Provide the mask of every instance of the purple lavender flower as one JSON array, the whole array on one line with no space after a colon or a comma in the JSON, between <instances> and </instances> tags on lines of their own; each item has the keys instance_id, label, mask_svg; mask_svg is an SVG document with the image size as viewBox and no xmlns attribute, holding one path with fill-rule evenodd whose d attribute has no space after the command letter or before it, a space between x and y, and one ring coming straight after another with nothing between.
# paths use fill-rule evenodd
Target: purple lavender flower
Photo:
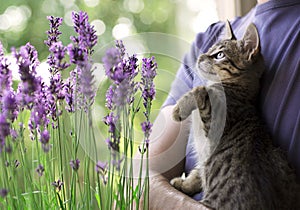
<instances>
[{"instance_id":1,"label":"purple lavender flower","mask_svg":"<svg viewBox=\"0 0 300 210\"><path fill-rule=\"evenodd\" d=\"M114 110L115 109L115 105L113 101L114 101L113 99L115 91L115 85L111 85L108 89L106 93L106 102L105 106L110 110Z\"/></svg>"},{"instance_id":2,"label":"purple lavender flower","mask_svg":"<svg viewBox=\"0 0 300 210\"><path fill-rule=\"evenodd\" d=\"M67 104L68 105L64 108L69 112L75 112L74 101L75 97L74 88L75 90L74 85L74 84L72 80L72 77L69 77L65 83L64 86L65 100Z\"/></svg>"},{"instance_id":3,"label":"purple lavender flower","mask_svg":"<svg viewBox=\"0 0 300 210\"><path fill-rule=\"evenodd\" d=\"M50 22L50 30L47 32L48 36L48 40L44 43L48 45L50 53L47 62L50 66L49 70L51 74L50 80L50 84L49 88L42 87L44 94L40 94L40 97L46 98L47 104L48 109L51 115L54 122L52 122L52 128L56 128L55 122L58 118L61 112L57 106L57 100L63 100L65 96L64 95L64 85L59 72L60 71L69 67L71 65L65 61L64 62L66 51L67 53L67 47L63 46L62 42L58 41L59 36L61 33L58 28L62 23L62 18L52 17L54 16L49 16L48 19ZM45 151L49 150L49 145L45 144L42 144L43 148Z\"/></svg>"},{"instance_id":4,"label":"purple lavender flower","mask_svg":"<svg viewBox=\"0 0 300 210\"><path fill-rule=\"evenodd\" d=\"M66 90L66 101L69 107L68 108L69 112L74 110L74 104L75 102L78 108L83 108L86 112L89 107L93 104L95 95L95 90L93 87L94 79L92 66L91 61L89 57L93 52L92 48L96 45L97 41L96 31L95 31L93 25L92 27L88 21L88 14L81 11L77 13L73 12L72 14L72 18L74 25L75 32L79 35L70 37L73 43L69 44L67 48L71 63L76 64L76 69L72 73L69 80L67 82L69 83L65 86Z\"/></svg>"},{"instance_id":5,"label":"purple lavender flower","mask_svg":"<svg viewBox=\"0 0 300 210\"><path fill-rule=\"evenodd\" d=\"M70 165L74 171L77 171L79 168L80 164L80 160L78 159L74 159L76 160L71 160L70 163Z\"/></svg>"},{"instance_id":6,"label":"purple lavender flower","mask_svg":"<svg viewBox=\"0 0 300 210\"><path fill-rule=\"evenodd\" d=\"M48 125L50 122L49 116L51 113L52 117L52 118L57 115L56 110L53 110L53 104L55 104L53 97L48 88L44 83L40 83L40 87L41 87L40 91L36 92L33 105L31 109L31 113L28 125L31 132L32 139L34 137L36 133L40 135L40 139L39 139L42 145L43 151L48 152L50 148L49 141L50 137L49 133L47 129Z\"/></svg>"},{"instance_id":7,"label":"purple lavender flower","mask_svg":"<svg viewBox=\"0 0 300 210\"><path fill-rule=\"evenodd\" d=\"M112 138L114 139L107 138L106 141L107 146L108 144L108 148L115 152L119 152L120 148L119 150L119 144L120 142L118 138Z\"/></svg>"},{"instance_id":8,"label":"purple lavender flower","mask_svg":"<svg viewBox=\"0 0 300 210\"><path fill-rule=\"evenodd\" d=\"M51 66L54 71L53 73L55 74L58 70L62 70L67 68L71 65L65 61L64 62L66 51L67 53L67 47L63 46L62 42L58 41L60 42L53 42L51 46L49 47L49 51L51 52L50 56L48 58L47 63ZM51 68L50 70L52 71Z\"/></svg>"},{"instance_id":9,"label":"purple lavender flower","mask_svg":"<svg viewBox=\"0 0 300 210\"><path fill-rule=\"evenodd\" d=\"M122 58L125 56L126 50L122 40L116 40L115 43L116 46L119 51Z\"/></svg>"},{"instance_id":10,"label":"purple lavender flower","mask_svg":"<svg viewBox=\"0 0 300 210\"><path fill-rule=\"evenodd\" d=\"M67 104L66 110L70 112L74 112L76 108L77 109L85 109L83 110L87 112L87 111L92 104L93 104L95 95L96 95L94 86L94 78L91 67L91 64L86 64L79 67L79 66L70 73L70 76L66 81L64 88L65 99Z\"/></svg>"},{"instance_id":11,"label":"purple lavender flower","mask_svg":"<svg viewBox=\"0 0 300 210\"><path fill-rule=\"evenodd\" d=\"M146 121L141 123L142 131L144 132L145 136L149 137L149 133L150 134L152 130L152 125L153 127L152 123L148 122L150 121Z\"/></svg>"},{"instance_id":12,"label":"purple lavender flower","mask_svg":"<svg viewBox=\"0 0 300 210\"><path fill-rule=\"evenodd\" d=\"M80 91L83 97L83 101L82 103L84 107L83 107L85 110L86 112L88 108L89 107L93 104L95 95L94 82L94 77L91 63L87 62L81 69L81 74L79 75Z\"/></svg>"},{"instance_id":13,"label":"purple lavender flower","mask_svg":"<svg viewBox=\"0 0 300 210\"><path fill-rule=\"evenodd\" d=\"M12 122L16 119L18 114L17 109L17 102L15 94L13 91L6 91L2 97L2 111L6 118Z\"/></svg>"},{"instance_id":14,"label":"purple lavender flower","mask_svg":"<svg viewBox=\"0 0 300 210\"><path fill-rule=\"evenodd\" d=\"M37 172L40 177L44 175L43 174L45 170L43 166L44 165L39 164L35 171Z\"/></svg>"},{"instance_id":15,"label":"purple lavender flower","mask_svg":"<svg viewBox=\"0 0 300 210\"><path fill-rule=\"evenodd\" d=\"M10 68L10 64L7 59L1 56L0 59L0 97L2 97L3 92L6 90L10 90L12 85L12 72Z\"/></svg>"},{"instance_id":16,"label":"purple lavender flower","mask_svg":"<svg viewBox=\"0 0 300 210\"><path fill-rule=\"evenodd\" d=\"M157 67L157 63L155 62L155 58L153 57L149 58L143 58L142 74L142 78L146 79L150 79L153 80L157 74L156 71Z\"/></svg>"},{"instance_id":17,"label":"purple lavender flower","mask_svg":"<svg viewBox=\"0 0 300 210\"><path fill-rule=\"evenodd\" d=\"M36 103L32 109L30 119L30 126L33 126L29 128L32 130L33 130L37 128L41 128L45 127L48 123L49 121L47 117L47 112L46 108L43 103L38 103L37 105Z\"/></svg>"},{"instance_id":18,"label":"purple lavender flower","mask_svg":"<svg viewBox=\"0 0 300 210\"><path fill-rule=\"evenodd\" d=\"M32 108L30 106L34 99L34 96L35 92L40 90L40 88L41 78L36 76L36 68L39 64L39 62L37 56L37 52L33 46L28 43L26 45L21 47L19 52L14 51L13 49L13 54L16 59L17 59L17 63L19 67L19 71L21 79L21 83L19 85L18 89L19 95L18 97L20 101L21 105L27 105L28 108Z\"/></svg>"},{"instance_id":19,"label":"purple lavender flower","mask_svg":"<svg viewBox=\"0 0 300 210\"><path fill-rule=\"evenodd\" d=\"M111 80L117 84L121 83L125 80L130 80L134 78L137 74L137 64L138 58L137 60L136 55L131 56L127 59L120 59L120 54L119 50L113 50L114 48L113 49L109 49L106 54L103 58L104 65L106 73L106 74Z\"/></svg>"},{"instance_id":20,"label":"purple lavender flower","mask_svg":"<svg viewBox=\"0 0 300 210\"><path fill-rule=\"evenodd\" d=\"M38 53L34 47L29 43L28 42L25 46L21 46L20 51L19 49L19 54L16 55L18 56L15 56L20 62L21 63L29 64L29 69L30 73L35 75L36 73L36 68L39 64L38 55Z\"/></svg>"},{"instance_id":21,"label":"purple lavender flower","mask_svg":"<svg viewBox=\"0 0 300 210\"><path fill-rule=\"evenodd\" d=\"M116 131L117 125L119 118L118 116L115 116L113 112L110 112L103 120L106 125L109 126L109 132L111 133L115 133Z\"/></svg>"},{"instance_id":22,"label":"purple lavender flower","mask_svg":"<svg viewBox=\"0 0 300 210\"><path fill-rule=\"evenodd\" d=\"M17 131L14 129L10 129L10 134L13 140L16 140L17 139L19 135Z\"/></svg>"},{"instance_id":23,"label":"purple lavender flower","mask_svg":"<svg viewBox=\"0 0 300 210\"><path fill-rule=\"evenodd\" d=\"M92 48L96 45L97 41L97 36L93 26L90 25L88 21L88 17L87 13L81 11L78 13L73 12L72 14L72 18L74 25L75 32L79 35L77 36L71 36L70 38L73 42L73 44L69 44L68 46L68 50L70 57L71 62L75 64L80 65L83 63L86 63L88 59L88 55L90 55L94 52Z\"/></svg>"},{"instance_id":24,"label":"purple lavender flower","mask_svg":"<svg viewBox=\"0 0 300 210\"><path fill-rule=\"evenodd\" d=\"M49 89L51 94L55 96L59 100L63 100L65 98L64 85L63 81L61 77L61 74L59 73L56 74L50 77L50 84Z\"/></svg>"},{"instance_id":25,"label":"purple lavender flower","mask_svg":"<svg viewBox=\"0 0 300 210\"><path fill-rule=\"evenodd\" d=\"M144 139L145 143L145 148L142 150L139 146L139 151L142 153L144 153L147 149L149 145L149 137L152 131L152 128L153 124L149 122L151 121L147 120L146 121L141 123L142 131L143 131L145 140ZM148 117L148 113L147 112L146 118Z\"/></svg>"},{"instance_id":26,"label":"purple lavender flower","mask_svg":"<svg viewBox=\"0 0 300 210\"><path fill-rule=\"evenodd\" d=\"M44 43L49 47L51 47L52 44L58 42L59 35L62 33L58 29L62 22L63 19L59 17L48 16L47 19L49 20L50 24L50 29L51 30L47 31L48 36L48 40Z\"/></svg>"},{"instance_id":27,"label":"purple lavender flower","mask_svg":"<svg viewBox=\"0 0 300 210\"><path fill-rule=\"evenodd\" d=\"M111 73L111 72L115 66L116 66L122 61L122 57L120 53L120 50L116 48L111 48L107 50L105 55L102 59L105 68L106 74L109 78L112 78Z\"/></svg>"},{"instance_id":28,"label":"purple lavender flower","mask_svg":"<svg viewBox=\"0 0 300 210\"><path fill-rule=\"evenodd\" d=\"M6 116L2 114L0 114L0 137L4 138L10 134L10 128L9 124L6 119Z\"/></svg>"},{"instance_id":29,"label":"purple lavender flower","mask_svg":"<svg viewBox=\"0 0 300 210\"><path fill-rule=\"evenodd\" d=\"M142 92L142 96L144 100L144 106L146 107L148 102L150 102L154 99L155 95L155 87L153 81L153 80L157 74L156 71L157 67L157 63L155 62L154 57L150 57L152 58L144 58L143 61L141 74L142 74L141 84Z\"/></svg>"},{"instance_id":30,"label":"purple lavender flower","mask_svg":"<svg viewBox=\"0 0 300 210\"><path fill-rule=\"evenodd\" d=\"M61 191L61 187L62 188L64 183L59 179L58 180L53 182L52 184L56 189L58 192Z\"/></svg>"},{"instance_id":31,"label":"purple lavender flower","mask_svg":"<svg viewBox=\"0 0 300 210\"><path fill-rule=\"evenodd\" d=\"M4 198L8 195L9 190L8 192L8 189L4 188L1 188L0 191L0 195L3 199Z\"/></svg>"},{"instance_id":32,"label":"purple lavender flower","mask_svg":"<svg viewBox=\"0 0 300 210\"><path fill-rule=\"evenodd\" d=\"M149 145L149 138L152 128L152 124L151 124L149 119L152 102L155 96L155 87L153 81L153 80L157 74L156 71L157 67L157 63L155 62L154 57L150 57L152 58L145 58L143 59L142 70L141 72L142 76L141 80L140 87L142 91L143 104L145 108L146 112L145 110L144 114L146 118L146 121L141 124L142 130L144 133L145 142L145 146L142 150L139 146L139 151L144 154L147 150Z\"/></svg>"},{"instance_id":33,"label":"purple lavender flower","mask_svg":"<svg viewBox=\"0 0 300 210\"><path fill-rule=\"evenodd\" d=\"M134 82L134 79L138 72L137 69L137 62L138 60L135 55L125 58L125 47L121 41L117 41L116 44L117 48L113 48L106 51L106 54L103 58L104 65L106 74L110 79L113 83L108 90L106 94L106 106L111 110L116 107L124 106L133 102L133 97L137 89L136 88L137 83Z\"/></svg>"},{"instance_id":34,"label":"purple lavender flower","mask_svg":"<svg viewBox=\"0 0 300 210\"><path fill-rule=\"evenodd\" d=\"M42 144L42 148L44 152L48 152L50 150L51 146L49 143L50 138L50 134L49 134L48 130L45 129L45 131L44 129L40 135L40 141Z\"/></svg>"},{"instance_id":35,"label":"purple lavender flower","mask_svg":"<svg viewBox=\"0 0 300 210\"><path fill-rule=\"evenodd\" d=\"M42 144L48 144L49 143L50 135L48 131L49 130L43 130L41 134L40 141Z\"/></svg>"},{"instance_id":36,"label":"purple lavender flower","mask_svg":"<svg viewBox=\"0 0 300 210\"><path fill-rule=\"evenodd\" d=\"M106 142L110 150L111 149L117 152L119 151L120 135L120 127L119 116L115 116L113 112L110 112L103 120L104 122L109 128L108 132L110 133L110 138L107 139Z\"/></svg>"},{"instance_id":37,"label":"purple lavender flower","mask_svg":"<svg viewBox=\"0 0 300 210\"><path fill-rule=\"evenodd\" d=\"M100 161L98 161L95 167L95 171L99 174L99 173L104 174L106 173L107 168L108 164Z\"/></svg>"},{"instance_id":38,"label":"purple lavender flower","mask_svg":"<svg viewBox=\"0 0 300 210\"><path fill-rule=\"evenodd\" d=\"M1 114L0 115L0 152L2 152L5 147L5 139L9 134L10 136L10 124L7 122L6 117L5 115Z\"/></svg>"},{"instance_id":39,"label":"purple lavender flower","mask_svg":"<svg viewBox=\"0 0 300 210\"><path fill-rule=\"evenodd\" d=\"M88 53L87 55L86 50L73 45L74 44L69 44L67 47L70 58L71 63L78 65L83 65L86 61L87 63L88 57Z\"/></svg>"},{"instance_id":40,"label":"purple lavender flower","mask_svg":"<svg viewBox=\"0 0 300 210\"><path fill-rule=\"evenodd\" d=\"M93 50L92 49L97 43L97 38L96 31L93 26L90 25L89 20L87 13L81 11L77 13L75 12L72 13L72 18L74 25L75 32L79 35L77 37L73 36L71 38L72 41L77 45L79 49L87 50L86 54L92 54Z\"/></svg>"},{"instance_id":41,"label":"purple lavender flower","mask_svg":"<svg viewBox=\"0 0 300 210\"><path fill-rule=\"evenodd\" d=\"M100 175L105 186L107 183L107 179L105 175L106 175L108 164L100 161L99 160L95 166L95 171L96 171L98 175Z\"/></svg>"},{"instance_id":42,"label":"purple lavender flower","mask_svg":"<svg viewBox=\"0 0 300 210\"><path fill-rule=\"evenodd\" d=\"M115 87L115 91L112 97L113 105L114 103L116 107L122 107L129 103L127 102L130 101L132 91L131 87L130 80L124 80L124 81Z\"/></svg>"}]
</instances>

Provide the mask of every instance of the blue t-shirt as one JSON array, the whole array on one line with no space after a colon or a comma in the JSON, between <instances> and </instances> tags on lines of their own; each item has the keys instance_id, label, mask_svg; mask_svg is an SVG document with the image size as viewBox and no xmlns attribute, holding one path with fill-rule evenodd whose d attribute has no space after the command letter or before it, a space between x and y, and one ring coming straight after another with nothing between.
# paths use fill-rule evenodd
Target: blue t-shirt
<instances>
[{"instance_id":1,"label":"blue t-shirt","mask_svg":"<svg viewBox=\"0 0 300 210\"><path fill-rule=\"evenodd\" d=\"M259 107L263 118L272 136L275 145L280 147L287 152L288 158L291 164L295 168L299 181L300 179L300 12L300 0L270 0L269 2L258 5L254 8L244 17L238 18L231 22L234 33L238 39L242 38L243 34L250 23L253 22L258 29L261 46L261 51L265 61L266 69L262 79L262 83ZM163 106L172 105L185 93L195 86L206 84L204 79L198 77L194 72L194 67L199 54L204 53L217 41L221 39L224 32L224 22L219 22L210 26L205 33L198 33L189 53L185 57L182 65L177 74L176 78L173 82L169 95ZM186 164L185 169L187 174L195 166L196 162L195 152L191 147L191 140L189 140L186 151Z\"/></svg>"}]
</instances>

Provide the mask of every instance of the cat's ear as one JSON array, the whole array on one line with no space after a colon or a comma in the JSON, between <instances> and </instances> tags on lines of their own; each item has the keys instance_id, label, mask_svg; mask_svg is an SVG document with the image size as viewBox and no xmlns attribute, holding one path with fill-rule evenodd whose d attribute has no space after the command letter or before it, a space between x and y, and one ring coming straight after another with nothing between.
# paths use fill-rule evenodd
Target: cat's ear
<instances>
[{"instance_id":1,"label":"cat's ear","mask_svg":"<svg viewBox=\"0 0 300 210\"><path fill-rule=\"evenodd\" d=\"M258 32L256 27L252 22L248 27L244 35L242 40L244 44L244 50L249 53L249 57L248 58L250 59L259 53L260 48L260 44Z\"/></svg>"},{"instance_id":2,"label":"cat's ear","mask_svg":"<svg viewBox=\"0 0 300 210\"><path fill-rule=\"evenodd\" d=\"M234 34L231 26L229 21L227 20L225 24L226 29L225 30L225 39L234 40L236 40L236 38Z\"/></svg>"}]
</instances>

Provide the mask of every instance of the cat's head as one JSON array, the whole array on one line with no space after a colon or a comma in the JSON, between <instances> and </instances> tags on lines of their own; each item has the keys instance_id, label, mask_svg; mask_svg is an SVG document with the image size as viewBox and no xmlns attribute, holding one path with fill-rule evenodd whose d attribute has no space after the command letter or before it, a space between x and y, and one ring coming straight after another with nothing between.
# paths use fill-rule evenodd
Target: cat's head
<instances>
[{"instance_id":1,"label":"cat's head","mask_svg":"<svg viewBox=\"0 0 300 210\"><path fill-rule=\"evenodd\" d=\"M253 77L259 79L264 69L263 65L262 57L260 53L260 45L259 36L255 25L252 23L249 25L242 39L241 40L237 40L234 35L229 22L227 20L226 27L226 38L212 46L207 53L200 55L197 64L198 69L199 73L209 80L215 81L228 82L232 83L237 82L241 80L253 79Z\"/></svg>"}]
</instances>

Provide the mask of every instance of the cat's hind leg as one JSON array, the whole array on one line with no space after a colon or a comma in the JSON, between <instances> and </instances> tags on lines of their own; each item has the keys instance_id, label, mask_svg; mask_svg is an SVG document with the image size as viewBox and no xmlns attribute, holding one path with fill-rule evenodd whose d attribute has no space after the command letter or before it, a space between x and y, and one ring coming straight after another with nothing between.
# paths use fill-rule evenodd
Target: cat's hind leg
<instances>
[{"instance_id":1,"label":"cat's hind leg","mask_svg":"<svg viewBox=\"0 0 300 210\"><path fill-rule=\"evenodd\" d=\"M170 182L170 184L176 188L178 190L188 195L193 195L202 191L202 186L200 174L199 169L193 169L189 175L184 179L180 177L173 178Z\"/></svg>"}]
</instances>

